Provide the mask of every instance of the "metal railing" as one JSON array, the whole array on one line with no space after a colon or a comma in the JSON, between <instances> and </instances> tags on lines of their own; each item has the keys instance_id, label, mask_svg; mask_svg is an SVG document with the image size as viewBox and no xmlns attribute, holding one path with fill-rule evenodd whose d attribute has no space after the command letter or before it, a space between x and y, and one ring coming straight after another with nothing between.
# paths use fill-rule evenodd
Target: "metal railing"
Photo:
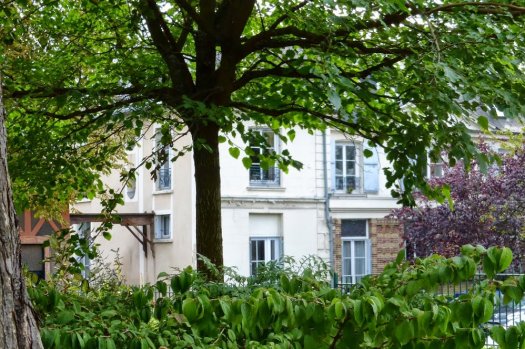
<instances>
[{"instance_id":1,"label":"metal railing","mask_svg":"<svg viewBox=\"0 0 525 349\"><path fill-rule=\"evenodd\" d=\"M171 168L162 168L157 171L156 188L158 190L166 190L171 189Z\"/></svg>"},{"instance_id":2,"label":"metal railing","mask_svg":"<svg viewBox=\"0 0 525 349\"><path fill-rule=\"evenodd\" d=\"M259 186L280 186L280 170L275 167L271 167L267 169L264 169L257 164L251 166L249 171L250 177L250 185Z\"/></svg>"}]
</instances>

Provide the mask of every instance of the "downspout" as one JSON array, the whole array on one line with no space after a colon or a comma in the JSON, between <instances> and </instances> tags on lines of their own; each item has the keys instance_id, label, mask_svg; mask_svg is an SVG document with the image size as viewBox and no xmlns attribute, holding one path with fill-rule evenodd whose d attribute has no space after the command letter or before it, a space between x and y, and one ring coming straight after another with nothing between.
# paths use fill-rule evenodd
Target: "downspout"
<instances>
[{"instance_id":1,"label":"downspout","mask_svg":"<svg viewBox=\"0 0 525 349\"><path fill-rule=\"evenodd\" d=\"M328 177L327 154L327 143L326 130L322 130L323 156L323 172L324 194L325 198L324 203L325 203L324 210L325 222L328 230L329 244L329 263L331 271L335 273L334 266L334 247L333 234L329 207L331 194L328 187Z\"/></svg>"}]
</instances>

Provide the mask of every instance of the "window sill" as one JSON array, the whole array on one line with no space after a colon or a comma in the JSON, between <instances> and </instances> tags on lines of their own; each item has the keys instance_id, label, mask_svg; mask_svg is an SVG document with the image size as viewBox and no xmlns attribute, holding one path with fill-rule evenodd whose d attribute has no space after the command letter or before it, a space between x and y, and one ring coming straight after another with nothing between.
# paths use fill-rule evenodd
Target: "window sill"
<instances>
[{"instance_id":1,"label":"window sill","mask_svg":"<svg viewBox=\"0 0 525 349\"><path fill-rule=\"evenodd\" d=\"M268 185L266 186L260 185L262 186L248 186L246 189L249 191L278 191L283 192L287 189L285 187L279 186L272 186Z\"/></svg>"},{"instance_id":2,"label":"window sill","mask_svg":"<svg viewBox=\"0 0 525 349\"><path fill-rule=\"evenodd\" d=\"M152 195L158 195L167 194L171 194L173 193L173 189L166 189L164 190L157 190L153 191Z\"/></svg>"},{"instance_id":3,"label":"window sill","mask_svg":"<svg viewBox=\"0 0 525 349\"><path fill-rule=\"evenodd\" d=\"M85 198L87 199L82 199L78 201L76 201L76 204L89 203L93 202L91 201L93 200L89 199Z\"/></svg>"},{"instance_id":4,"label":"window sill","mask_svg":"<svg viewBox=\"0 0 525 349\"><path fill-rule=\"evenodd\" d=\"M172 243L173 241L173 239L171 238L169 239L153 239L153 243L165 244L166 243Z\"/></svg>"},{"instance_id":5,"label":"window sill","mask_svg":"<svg viewBox=\"0 0 525 349\"><path fill-rule=\"evenodd\" d=\"M369 194L365 193L354 193L338 192L334 192L333 195L333 197L343 197L362 198L367 198Z\"/></svg>"}]
</instances>

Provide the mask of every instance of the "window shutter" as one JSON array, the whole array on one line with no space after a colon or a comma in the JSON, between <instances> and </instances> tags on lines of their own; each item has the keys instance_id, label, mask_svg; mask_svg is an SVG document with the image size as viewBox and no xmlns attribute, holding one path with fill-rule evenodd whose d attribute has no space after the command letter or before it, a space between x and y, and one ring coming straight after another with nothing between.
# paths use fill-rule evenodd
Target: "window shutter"
<instances>
[{"instance_id":1,"label":"window shutter","mask_svg":"<svg viewBox=\"0 0 525 349\"><path fill-rule=\"evenodd\" d=\"M368 274L372 274L372 246L371 241L372 240L368 239L366 241L366 254L367 258L366 269L366 273Z\"/></svg>"},{"instance_id":2,"label":"window shutter","mask_svg":"<svg viewBox=\"0 0 525 349\"><path fill-rule=\"evenodd\" d=\"M371 147L364 141L364 149L372 150L373 156L368 158L364 157L363 169L364 181L364 193L377 193L379 190L379 162L377 149L375 147Z\"/></svg>"},{"instance_id":3,"label":"window shutter","mask_svg":"<svg viewBox=\"0 0 525 349\"><path fill-rule=\"evenodd\" d=\"M336 190L335 169L335 151L336 143L334 139L331 139L330 150L330 159L329 170L331 174L331 190L334 192Z\"/></svg>"}]
</instances>

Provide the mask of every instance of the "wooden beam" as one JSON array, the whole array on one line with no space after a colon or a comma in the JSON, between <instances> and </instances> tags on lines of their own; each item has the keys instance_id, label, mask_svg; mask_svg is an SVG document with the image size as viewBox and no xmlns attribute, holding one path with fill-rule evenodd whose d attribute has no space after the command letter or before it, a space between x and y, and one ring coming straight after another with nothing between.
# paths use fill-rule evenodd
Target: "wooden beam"
<instances>
[{"instance_id":1,"label":"wooden beam","mask_svg":"<svg viewBox=\"0 0 525 349\"><path fill-rule=\"evenodd\" d=\"M128 226L153 225L154 220L154 213L121 213L114 215L113 222L121 225ZM86 222L103 222L106 218L104 215L98 214L84 213L86 214L70 214L70 224L76 224Z\"/></svg>"}]
</instances>

